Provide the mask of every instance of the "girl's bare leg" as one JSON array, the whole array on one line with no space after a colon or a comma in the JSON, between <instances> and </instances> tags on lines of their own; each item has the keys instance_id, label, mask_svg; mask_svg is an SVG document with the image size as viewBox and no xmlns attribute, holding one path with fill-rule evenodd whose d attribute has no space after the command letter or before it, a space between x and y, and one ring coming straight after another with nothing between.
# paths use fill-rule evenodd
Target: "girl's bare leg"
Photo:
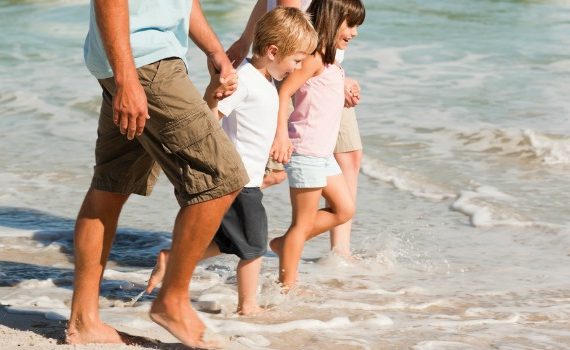
<instances>
[{"instance_id":1,"label":"girl's bare leg","mask_svg":"<svg viewBox=\"0 0 570 350\"><path fill-rule=\"evenodd\" d=\"M297 279L297 269L305 242L310 233L316 218L320 197L322 192L321 188L300 189L290 188L290 193L292 208L292 223L285 235L274 239L270 243L270 247L279 257L279 280L285 288L289 288L293 286Z\"/></svg>"}]
</instances>

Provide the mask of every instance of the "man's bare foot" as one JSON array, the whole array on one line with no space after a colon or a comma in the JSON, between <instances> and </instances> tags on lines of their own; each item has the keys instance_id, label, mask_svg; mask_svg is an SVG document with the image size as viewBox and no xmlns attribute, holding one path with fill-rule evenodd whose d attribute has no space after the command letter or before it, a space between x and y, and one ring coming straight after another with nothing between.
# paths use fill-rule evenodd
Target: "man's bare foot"
<instances>
[{"instance_id":1,"label":"man's bare foot","mask_svg":"<svg viewBox=\"0 0 570 350\"><path fill-rule=\"evenodd\" d=\"M114 344L127 342L115 329L108 325L101 322L94 325L90 325L89 327L81 326L83 324L78 321L72 324L71 321L65 333L65 343L70 344L106 343Z\"/></svg>"},{"instance_id":2,"label":"man's bare foot","mask_svg":"<svg viewBox=\"0 0 570 350\"><path fill-rule=\"evenodd\" d=\"M152 305L149 314L150 318L156 323L163 327L186 346L196 349L219 349L221 345L217 342L204 340L204 335L206 327L192 308L188 300L180 301L166 302L157 298Z\"/></svg>"},{"instance_id":3,"label":"man's bare foot","mask_svg":"<svg viewBox=\"0 0 570 350\"><path fill-rule=\"evenodd\" d=\"M145 292L149 295L155 287L161 282L164 276L169 255L169 250L161 250L158 255L156 264L151 273Z\"/></svg>"}]
</instances>

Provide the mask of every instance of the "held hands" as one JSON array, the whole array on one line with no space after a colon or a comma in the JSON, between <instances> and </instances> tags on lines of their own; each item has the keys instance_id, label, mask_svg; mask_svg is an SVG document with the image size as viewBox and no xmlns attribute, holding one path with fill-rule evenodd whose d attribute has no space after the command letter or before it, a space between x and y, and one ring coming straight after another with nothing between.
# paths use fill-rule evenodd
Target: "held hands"
<instances>
[{"instance_id":1,"label":"held hands","mask_svg":"<svg viewBox=\"0 0 570 350\"><path fill-rule=\"evenodd\" d=\"M345 101L344 106L348 108L352 108L359 104L360 100L360 87L357 81L353 79L349 78L345 78Z\"/></svg>"},{"instance_id":2,"label":"held hands","mask_svg":"<svg viewBox=\"0 0 570 350\"><path fill-rule=\"evenodd\" d=\"M210 85L214 88L214 97L219 100L231 95L236 91L238 81L236 72L227 56L223 52L221 53L213 54L208 56L207 66L211 77Z\"/></svg>"},{"instance_id":3,"label":"held hands","mask_svg":"<svg viewBox=\"0 0 570 350\"><path fill-rule=\"evenodd\" d=\"M135 136L142 135L147 119L149 119L146 94L136 75L134 77L126 79L124 82L117 82L116 93L113 99L113 121L120 129L121 134L126 135L128 140L133 140Z\"/></svg>"},{"instance_id":4,"label":"held hands","mask_svg":"<svg viewBox=\"0 0 570 350\"><path fill-rule=\"evenodd\" d=\"M274 161L281 163L288 163L291 157L292 151L293 151L293 147L288 135L287 131L283 132L277 131L273 144L270 151L270 155Z\"/></svg>"}]
</instances>

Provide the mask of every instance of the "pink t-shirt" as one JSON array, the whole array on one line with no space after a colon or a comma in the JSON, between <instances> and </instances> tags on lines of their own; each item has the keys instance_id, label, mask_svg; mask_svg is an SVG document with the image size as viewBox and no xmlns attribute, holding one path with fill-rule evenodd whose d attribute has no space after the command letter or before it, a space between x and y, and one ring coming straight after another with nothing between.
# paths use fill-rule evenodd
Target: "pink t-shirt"
<instances>
[{"instance_id":1,"label":"pink t-shirt","mask_svg":"<svg viewBox=\"0 0 570 350\"><path fill-rule=\"evenodd\" d=\"M288 132L296 153L312 156L327 157L332 155L335 147L340 126L342 111L344 104L344 70L336 64L325 65L324 71L317 76L311 78L294 94L295 107L289 119Z\"/></svg>"}]
</instances>

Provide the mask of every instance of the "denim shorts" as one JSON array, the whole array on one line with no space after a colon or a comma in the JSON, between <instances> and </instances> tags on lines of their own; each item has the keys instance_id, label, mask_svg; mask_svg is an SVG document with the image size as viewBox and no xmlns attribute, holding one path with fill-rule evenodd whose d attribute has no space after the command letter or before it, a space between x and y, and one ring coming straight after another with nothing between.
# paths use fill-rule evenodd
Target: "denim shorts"
<instances>
[{"instance_id":1,"label":"denim shorts","mask_svg":"<svg viewBox=\"0 0 570 350\"><path fill-rule=\"evenodd\" d=\"M333 155L327 157L309 156L293 153L289 162L284 166L287 173L290 187L293 188L324 188L327 184L327 177L339 175L342 173L340 168Z\"/></svg>"}]
</instances>

